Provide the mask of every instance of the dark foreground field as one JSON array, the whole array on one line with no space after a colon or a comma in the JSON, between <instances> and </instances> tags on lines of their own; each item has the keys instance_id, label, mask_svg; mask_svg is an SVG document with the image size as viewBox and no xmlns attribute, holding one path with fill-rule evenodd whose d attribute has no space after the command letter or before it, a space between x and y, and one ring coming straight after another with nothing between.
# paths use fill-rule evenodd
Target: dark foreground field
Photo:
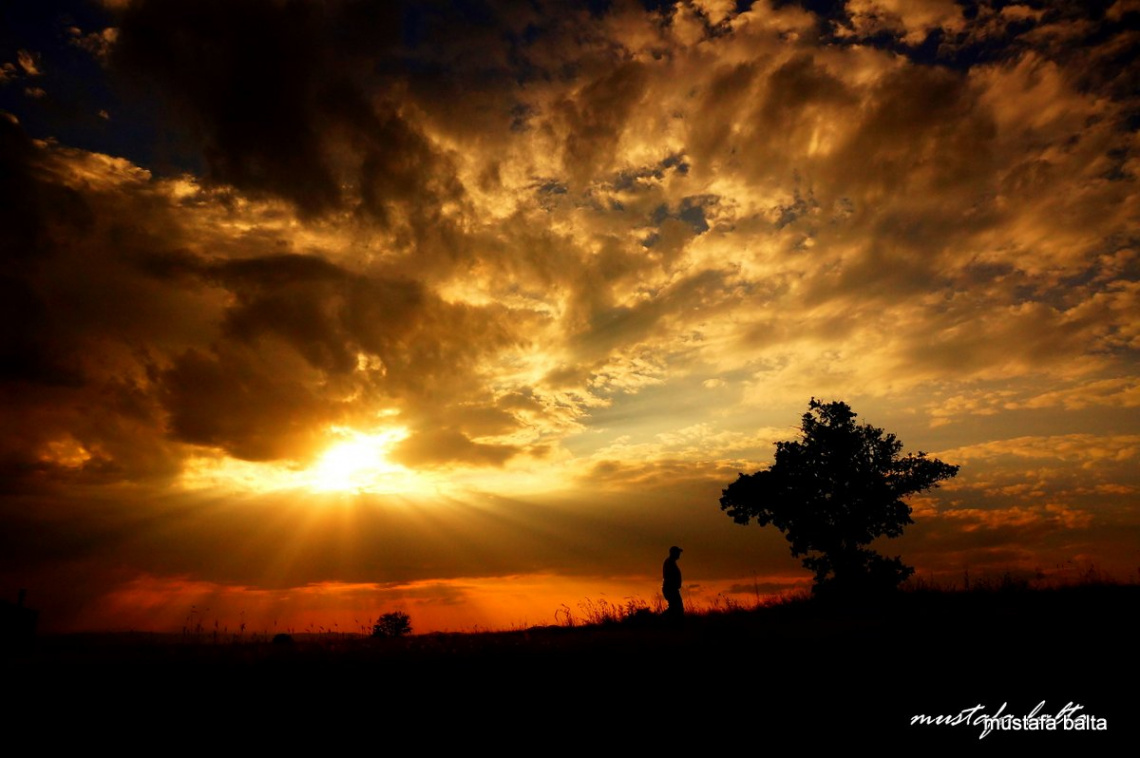
<instances>
[{"instance_id":1,"label":"dark foreground field","mask_svg":"<svg viewBox=\"0 0 1140 758\"><path fill-rule=\"evenodd\" d=\"M727 750L744 740L750 753L843 747L908 745L1010 750L1025 746L1061 745L1099 755L1106 749L1134 745L1137 737L1137 626L1140 586L1091 586L1052 590L907 593L887 603L842 608L802 602L753 611L690 618L678 629L654 619L591 627L547 628L498 633L425 635L387 640L345 637L301 638L291 645L143 635L41 637L29 648L10 650L3 661L4 691L13 698L9 723L35 729L44 746L72 738L125 745L145 733L215 735L224 727L229 752L291 739L294 734L320 735L330 749L366 736L380 753L387 738L415 745L489 746L501 753L546 752L558 745L573 751L610 753L616 749ZM913 716L1031 715L1042 701L1038 716L1055 715L1070 703L1103 722L1106 730L995 731L980 739L982 725L911 724Z\"/></svg>"}]
</instances>

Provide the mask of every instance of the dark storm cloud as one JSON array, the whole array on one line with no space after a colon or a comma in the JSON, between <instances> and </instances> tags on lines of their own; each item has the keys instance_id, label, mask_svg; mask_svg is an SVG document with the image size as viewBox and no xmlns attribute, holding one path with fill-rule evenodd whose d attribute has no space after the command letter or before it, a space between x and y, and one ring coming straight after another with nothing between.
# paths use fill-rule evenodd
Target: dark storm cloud
<instances>
[{"instance_id":1,"label":"dark storm cloud","mask_svg":"<svg viewBox=\"0 0 1140 758\"><path fill-rule=\"evenodd\" d=\"M358 0L324 4L260 0L238 3L209 1L132 2L122 17L112 60L116 68L156 88L194 132L214 179L245 191L287 198L306 216L359 205L389 223L393 205L418 212L421 206L454 198L460 193L445 159L400 114L392 93L398 78L391 75L394 49L401 40L403 14L398 4Z\"/></svg>"},{"instance_id":2,"label":"dark storm cloud","mask_svg":"<svg viewBox=\"0 0 1140 758\"><path fill-rule=\"evenodd\" d=\"M357 360L348 337L340 322L340 303L350 286L348 273L322 259L310 256L291 255L218 262L208 266L205 272L207 278L232 292L237 302L226 311L225 331L240 342L253 343L264 335L275 335L288 343L314 367L332 373L344 373L355 368Z\"/></svg>"},{"instance_id":3,"label":"dark storm cloud","mask_svg":"<svg viewBox=\"0 0 1140 758\"><path fill-rule=\"evenodd\" d=\"M3 232L0 236L0 257L8 268L13 265L22 266L40 256L50 254L52 243L49 233L49 223L54 222L81 229L91 227L91 211L75 190L39 182L37 178L36 149L32 142L17 124L7 118L0 118L0 220Z\"/></svg>"},{"instance_id":4,"label":"dark storm cloud","mask_svg":"<svg viewBox=\"0 0 1140 758\"><path fill-rule=\"evenodd\" d=\"M225 350L214 356L191 350L178 357L161 378L163 403L169 414L170 431L177 439L199 445L221 448L235 457L252 460L311 456L323 440L322 425L332 417L331 402L321 397L316 389L282 371L282 366L246 356L237 351Z\"/></svg>"},{"instance_id":5,"label":"dark storm cloud","mask_svg":"<svg viewBox=\"0 0 1140 758\"><path fill-rule=\"evenodd\" d=\"M62 168L49 157L50 150L29 140L18 126L0 118L0 250L3 266L0 282L3 324L0 340L0 374L6 431L0 450L7 486L54 479L89 482L168 475L176 468L160 435L160 410L148 393L145 368L138 360L152 326L149 317L161 319L168 306L131 280L128 268L89 250L86 243L98 232L99 218L111 199L56 180ZM108 351L103 348L111 341L121 341L119 348Z\"/></svg>"}]
</instances>

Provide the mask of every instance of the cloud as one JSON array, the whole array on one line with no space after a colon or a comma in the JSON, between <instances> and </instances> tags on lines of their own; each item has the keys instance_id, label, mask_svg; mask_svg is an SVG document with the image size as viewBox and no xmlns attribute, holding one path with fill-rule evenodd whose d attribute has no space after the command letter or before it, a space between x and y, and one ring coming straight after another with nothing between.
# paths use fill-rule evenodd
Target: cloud
<instances>
[{"instance_id":1,"label":"cloud","mask_svg":"<svg viewBox=\"0 0 1140 758\"><path fill-rule=\"evenodd\" d=\"M1034 509L1016 507L1002 510L962 509L947 510L940 514L941 518L962 522L962 527L967 533L980 529L1000 529L1035 530L1039 528L1047 528L1052 531L1060 531L1086 528L1094 521L1091 514L1066 508L1061 506L1046 506Z\"/></svg>"},{"instance_id":2,"label":"cloud","mask_svg":"<svg viewBox=\"0 0 1140 758\"><path fill-rule=\"evenodd\" d=\"M117 40L119 31L116 27L107 27L99 31L84 34L83 30L74 26L67 29L71 37L70 43L75 46L89 53L101 62L106 63Z\"/></svg>"},{"instance_id":3,"label":"cloud","mask_svg":"<svg viewBox=\"0 0 1140 758\"><path fill-rule=\"evenodd\" d=\"M271 194L291 200L305 215L319 214L343 206L342 181L354 181L368 206L381 211L390 191L395 201L422 187L424 173L410 170L413 161L432 154L392 108L374 110L353 69L366 48L381 53L399 38L399 21L384 3L339 3L332 6L282 5L267 0L236 5L219 2L133 2L122 15L112 61L116 67L157 85L195 132L214 178L249 192Z\"/></svg>"},{"instance_id":4,"label":"cloud","mask_svg":"<svg viewBox=\"0 0 1140 758\"><path fill-rule=\"evenodd\" d=\"M39 56L26 50L20 49L17 54L17 61L19 66L23 71L26 76L34 77L42 75L43 72L38 68L37 60Z\"/></svg>"},{"instance_id":5,"label":"cloud","mask_svg":"<svg viewBox=\"0 0 1140 758\"><path fill-rule=\"evenodd\" d=\"M981 443L945 452L946 456L967 461L979 458L988 458L1000 456L1014 456L1026 458L1047 458L1077 461L1126 460L1135 457L1140 443L1140 437L1133 435L1118 435L1103 437L1086 434L1072 434L1043 437L1024 437Z\"/></svg>"},{"instance_id":6,"label":"cloud","mask_svg":"<svg viewBox=\"0 0 1140 758\"><path fill-rule=\"evenodd\" d=\"M155 449L155 439L217 447L245 459L311 458L325 440L324 427L350 419L375 418L370 402L402 409L413 428L426 423L449 425L448 408L470 417L472 407L493 408L495 396L470 381L487 355L525 341L501 317L503 308L446 302L420 282L399 274L342 267L322 255L275 252L292 246L284 235L290 221L270 205L235 210L226 191L212 193L182 179L160 182L120 159L33 143L5 121L5 257L11 264L3 284L11 317L3 344L3 366L32 438L11 449L30 455L68 438L62 408L80 410L93 394L135 393L140 409L131 424L147 426L138 450ZM70 430L94 463L113 449L126 456L121 445ZM231 222L247 223L261 213L259 228L233 233ZM506 459L497 453L468 459L495 465ZM511 431L510 414L501 414L499 434ZM36 420L37 411L59 419L61 426ZM203 234L193 227L197 222L212 230ZM115 403L99 403L112 416ZM174 451L166 441L156 448Z\"/></svg>"},{"instance_id":7,"label":"cloud","mask_svg":"<svg viewBox=\"0 0 1140 758\"><path fill-rule=\"evenodd\" d=\"M607 74L590 82L580 90L556 103L553 110L562 127L564 148L563 159L564 169L571 179L575 189L582 187L594 179L598 174L610 171L627 118L643 94L646 76L642 63L626 62Z\"/></svg>"},{"instance_id":8,"label":"cloud","mask_svg":"<svg viewBox=\"0 0 1140 758\"><path fill-rule=\"evenodd\" d=\"M1125 108L1081 87L1068 63L1040 51L1013 54L968 69L921 66L875 48L823 48L789 15L757 9L715 38L677 14L667 22L633 13L590 27L577 17L542 27L548 51L573 50L561 76L528 76L523 87L498 82L444 102L409 87L424 117L405 109L410 126L431 143L455 145L449 160L465 190L447 229L478 230L454 243L421 234L415 244L422 259L446 265L413 276L461 301L526 302L544 350L521 365L545 370L542 380L512 387L542 399L549 410L557 390L576 411L576 426L558 427L536 410L533 421L549 429L596 430L656 388L667 389L689 370L740 371L748 377L753 407L795 396L797 405L822 384L845 394L918 392L929 382L995 381L1030 375L1093 382L1127 372L1127 288L1096 279L1114 261L1131 225L1128 214L1135 195L1131 180L1112 177L1110 154L1126 146L1119 127ZM654 453L662 462L656 472L645 468L642 436L601 464L613 478L641 483L688 475L684 457L667 448ZM899 19L908 44L938 27L944 35L959 32L960 14L949 4ZM503 107L512 97L525 104L519 128L492 135L439 124L452 120L463 124L491 123L480 109ZM508 445L472 430L449 436L440 456L476 455L467 444ZM717 198L700 204L701 222L678 227L688 198ZM570 31L590 28L594 45L569 45ZM498 21L483 29L474 47L494 39ZM555 74L566 60L541 61L541 71ZM1000 477L989 489L1017 498ZM534 46L516 44L515 51L539 59ZM666 165L669 156L682 156L686 169ZM479 182L493 162L496 182ZM713 446L714 430L692 447ZM519 191L523 186L560 188L551 192ZM759 457L743 445L729 455ZM453 429L445 415L430 424ZM492 66L510 65L510 58L494 57Z\"/></svg>"},{"instance_id":9,"label":"cloud","mask_svg":"<svg viewBox=\"0 0 1140 758\"><path fill-rule=\"evenodd\" d=\"M458 462L480 465L493 465L500 466L520 451L512 446L474 442L461 432L443 429L437 429L417 434L403 441L396 446L390 457L395 461L414 468L436 465L443 463Z\"/></svg>"},{"instance_id":10,"label":"cloud","mask_svg":"<svg viewBox=\"0 0 1140 758\"><path fill-rule=\"evenodd\" d=\"M211 356L197 351L189 351L177 358L161 378L163 405L169 414L171 434L181 441L220 448L239 458L254 460L312 456L323 439L323 427L337 419L333 410L312 387L287 375L286 355L264 363L247 358L234 350Z\"/></svg>"},{"instance_id":11,"label":"cloud","mask_svg":"<svg viewBox=\"0 0 1140 758\"><path fill-rule=\"evenodd\" d=\"M852 0L845 5L855 35L866 37L872 37L879 33L898 34L906 45L915 46L923 42L932 31L937 30L951 33L961 31L966 25L961 8L951 0L923 0L904 2L897 0Z\"/></svg>"}]
</instances>

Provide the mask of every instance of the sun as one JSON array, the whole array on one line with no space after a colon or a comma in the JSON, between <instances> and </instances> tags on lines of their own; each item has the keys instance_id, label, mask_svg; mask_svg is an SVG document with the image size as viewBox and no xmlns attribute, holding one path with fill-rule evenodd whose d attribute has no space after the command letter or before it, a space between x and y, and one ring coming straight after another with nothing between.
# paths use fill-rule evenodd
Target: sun
<instances>
[{"instance_id":1,"label":"sun","mask_svg":"<svg viewBox=\"0 0 1140 758\"><path fill-rule=\"evenodd\" d=\"M334 426L327 429L331 443L315 462L305 468L294 463L250 461L239 460L225 455L207 454L190 458L181 476L182 485L191 490L215 487L233 488L254 492L276 492L288 490L303 490L314 493L346 493L412 495L437 494L446 482L425 472L413 470L390 460L388 456L394 445L409 436L409 430L403 427L386 427L368 434L346 427Z\"/></svg>"},{"instance_id":2,"label":"sun","mask_svg":"<svg viewBox=\"0 0 1140 758\"><path fill-rule=\"evenodd\" d=\"M309 489L320 492L351 491L406 491L414 488L415 473L405 467L387 459L387 453L393 445L408 436L408 431L400 426L371 434L365 434L348 429L334 428L330 430L342 439L328 448L315 464L307 472Z\"/></svg>"}]
</instances>

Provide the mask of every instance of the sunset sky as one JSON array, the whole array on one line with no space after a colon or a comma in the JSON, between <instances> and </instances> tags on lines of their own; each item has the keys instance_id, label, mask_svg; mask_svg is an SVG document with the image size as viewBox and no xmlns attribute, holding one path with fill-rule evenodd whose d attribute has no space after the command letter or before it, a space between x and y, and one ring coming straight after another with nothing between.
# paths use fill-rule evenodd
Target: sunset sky
<instances>
[{"instance_id":1,"label":"sunset sky","mask_svg":"<svg viewBox=\"0 0 1140 758\"><path fill-rule=\"evenodd\" d=\"M407 610L417 631L551 624L563 604L580 617L584 600L655 602L669 545L682 545L686 601L698 606L789 591L810 582L779 531L735 524L718 507L722 488L771 462L775 442L794 438L811 397L849 402L860 418L961 469L957 478L912 501L915 525L879 548L943 584L1008 571L1072 580L1091 568L1134 581L1140 568L1140 186L1140 2L978 2L875 0L780 2L389 2L385 0L82 0L5 3L0 11L0 404L0 598L25 588L45 630L211 628L360 630L384 610Z\"/></svg>"}]
</instances>

